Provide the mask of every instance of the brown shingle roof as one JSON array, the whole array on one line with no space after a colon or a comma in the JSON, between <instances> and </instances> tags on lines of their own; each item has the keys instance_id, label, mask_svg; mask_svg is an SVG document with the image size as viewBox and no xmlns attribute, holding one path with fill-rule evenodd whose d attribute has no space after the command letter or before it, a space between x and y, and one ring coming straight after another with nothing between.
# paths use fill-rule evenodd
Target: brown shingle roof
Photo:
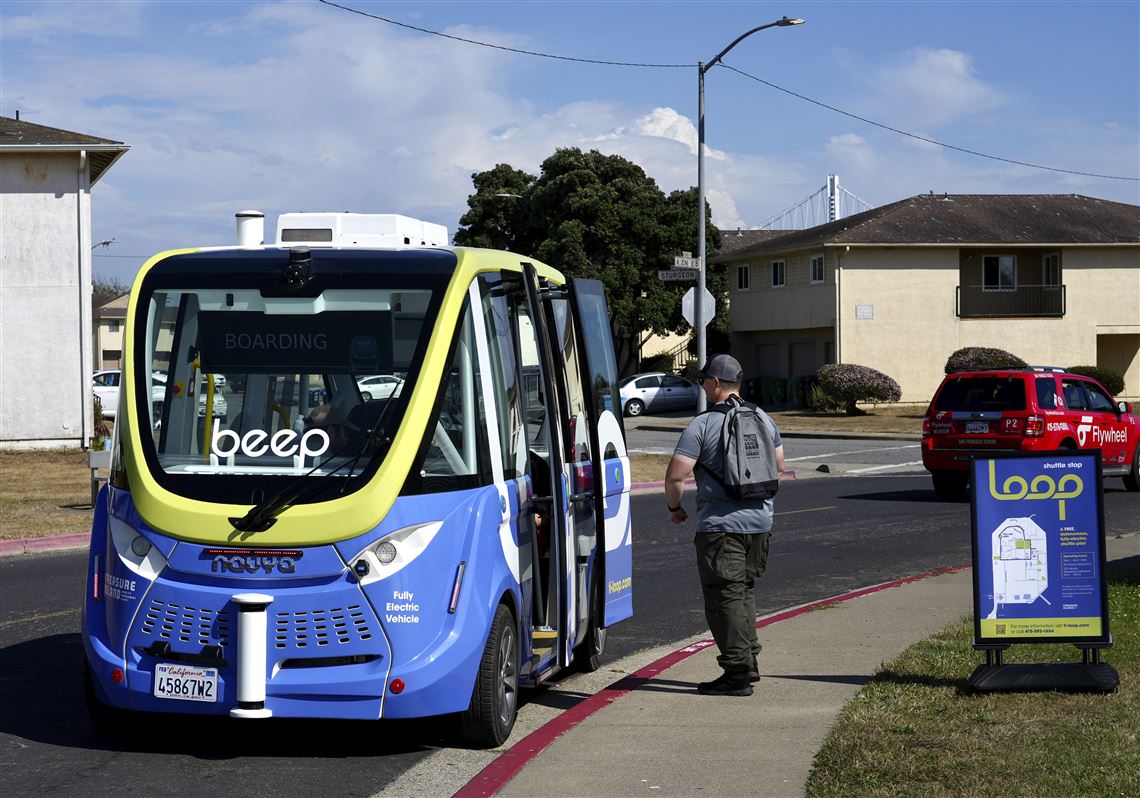
<instances>
[{"instance_id":1,"label":"brown shingle roof","mask_svg":"<svg viewBox=\"0 0 1140 798\"><path fill-rule=\"evenodd\" d=\"M22 120L0 116L0 154L5 150L34 151L41 148L45 151L64 152L87 150L90 166L90 181L93 185L99 178L130 147L121 142L32 123Z\"/></svg>"},{"instance_id":2,"label":"brown shingle roof","mask_svg":"<svg viewBox=\"0 0 1140 798\"><path fill-rule=\"evenodd\" d=\"M728 254L769 241L774 238L794 231L780 230L751 229L747 230L738 229L734 230L721 230L721 246L719 254L724 255Z\"/></svg>"},{"instance_id":3,"label":"brown shingle roof","mask_svg":"<svg viewBox=\"0 0 1140 798\"><path fill-rule=\"evenodd\" d=\"M786 235L720 256L716 260L735 260L755 254L816 248L831 245L959 245L986 244L1011 245L1043 244L1140 244L1140 207L1081 195L968 195L919 195L835 221Z\"/></svg>"}]
</instances>

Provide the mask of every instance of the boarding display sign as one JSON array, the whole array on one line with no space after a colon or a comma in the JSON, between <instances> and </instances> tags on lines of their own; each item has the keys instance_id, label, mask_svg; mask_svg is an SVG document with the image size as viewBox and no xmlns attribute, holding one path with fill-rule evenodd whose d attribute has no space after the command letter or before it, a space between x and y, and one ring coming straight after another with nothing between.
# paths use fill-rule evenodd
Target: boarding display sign
<instances>
[{"instance_id":1,"label":"boarding display sign","mask_svg":"<svg viewBox=\"0 0 1140 798\"><path fill-rule=\"evenodd\" d=\"M1110 643L1105 575L1105 553L1101 461L1100 452L1060 451L976 459L971 463L974 600L974 645L988 647L997 644L1036 642L1059 643Z\"/></svg>"}]
</instances>

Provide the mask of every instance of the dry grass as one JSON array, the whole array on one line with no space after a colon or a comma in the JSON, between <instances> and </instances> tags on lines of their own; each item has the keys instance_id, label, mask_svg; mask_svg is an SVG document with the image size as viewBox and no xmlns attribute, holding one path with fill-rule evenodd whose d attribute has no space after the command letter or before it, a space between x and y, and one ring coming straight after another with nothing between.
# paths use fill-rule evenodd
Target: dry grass
<instances>
[{"instance_id":1,"label":"dry grass","mask_svg":"<svg viewBox=\"0 0 1140 798\"><path fill-rule=\"evenodd\" d=\"M7 540L84 532L90 529L91 514L90 497L90 473L87 467L86 453L80 450L56 451L0 452L0 539Z\"/></svg>"}]
</instances>

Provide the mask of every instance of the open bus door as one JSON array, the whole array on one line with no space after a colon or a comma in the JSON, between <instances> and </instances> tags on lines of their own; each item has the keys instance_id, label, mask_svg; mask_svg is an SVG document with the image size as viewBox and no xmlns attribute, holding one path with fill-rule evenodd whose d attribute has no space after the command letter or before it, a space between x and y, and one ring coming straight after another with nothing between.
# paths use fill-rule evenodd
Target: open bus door
<instances>
[{"instance_id":1,"label":"open bus door","mask_svg":"<svg viewBox=\"0 0 1140 798\"><path fill-rule=\"evenodd\" d=\"M570 304L579 339L589 425L592 435L592 473L596 474L594 496L596 527L599 542L595 566L599 568L598 583L604 598L604 610L600 621L603 628L632 616L632 551L629 464L624 438L617 370L609 318L602 285L600 281L570 278Z\"/></svg>"}]
</instances>

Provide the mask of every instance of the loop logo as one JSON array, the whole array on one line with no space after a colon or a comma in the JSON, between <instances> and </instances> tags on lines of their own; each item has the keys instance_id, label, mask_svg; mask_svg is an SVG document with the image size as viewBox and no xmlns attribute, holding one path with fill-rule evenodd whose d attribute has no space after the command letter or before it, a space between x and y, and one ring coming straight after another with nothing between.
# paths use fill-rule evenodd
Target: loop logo
<instances>
[{"instance_id":1,"label":"loop logo","mask_svg":"<svg viewBox=\"0 0 1140 798\"><path fill-rule=\"evenodd\" d=\"M227 458L239 452L249 457L256 458L264 455L268 452L278 457L290 457L299 454L303 457L316 457L327 451L330 445L330 438L325 431L318 429L309 430L299 435L296 431L289 429L282 429L270 435L262 430L251 430L242 436L231 430L222 430L215 427L211 442L211 453L221 458Z\"/></svg>"}]
</instances>

